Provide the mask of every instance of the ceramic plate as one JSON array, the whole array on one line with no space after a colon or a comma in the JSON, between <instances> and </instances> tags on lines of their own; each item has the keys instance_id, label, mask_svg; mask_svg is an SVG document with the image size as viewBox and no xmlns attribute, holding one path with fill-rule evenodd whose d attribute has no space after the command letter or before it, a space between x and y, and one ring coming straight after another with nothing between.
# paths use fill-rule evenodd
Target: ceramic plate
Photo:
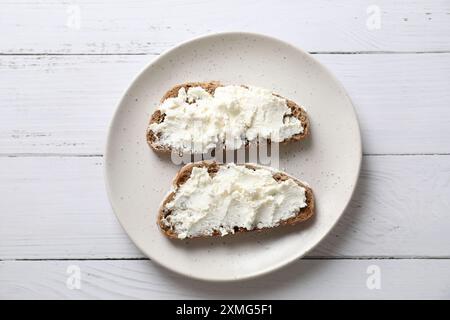
<instances>
[{"instance_id":1,"label":"ceramic plate","mask_svg":"<svg viewBox=\"0 0 450 320\"><path fill-rule=\"evenodd\" d=\"M146 67L130 86L120 103L111 124L105 153L106 186L113 209L123 227L134 242L151 260L181 274L198 279L222 281L236 280L258 276L279 268L304 255L322 240L337 222L350 200L357 181L362 156L359 126L353 106L344 89L328 71L309 54L289 44L267 36L247 33L222 33L197 38L179 45L160 56ZM171 161L171 157L158 155L146 144L146 130L150 116L165 92L176 84L192 81L203 81L218 80L225 84L248 84L269 89L306 107L311 123L311 136L305 141L279 147L279 168L311 185L316 197L316 213L314 218L304 224L277 228L267 232L241 234L229 237L176 241L167 239L160 231L156 223L158 207L171 186L171 181L180 167Z\"/></svg>"}]
</instances>

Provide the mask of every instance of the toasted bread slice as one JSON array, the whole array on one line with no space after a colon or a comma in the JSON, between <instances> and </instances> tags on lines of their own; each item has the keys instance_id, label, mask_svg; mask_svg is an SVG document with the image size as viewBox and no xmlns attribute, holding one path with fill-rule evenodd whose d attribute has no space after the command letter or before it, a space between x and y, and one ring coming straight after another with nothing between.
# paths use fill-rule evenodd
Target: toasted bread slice
<instances>
[{"instance_id":1,"label":"toasted bread slice","mask_svg":"<svg viewBox=\"0 0 450 320\"><path fill-rule=\"evenodd\" d=\"M170 238L177 239L184 238L179 235L175 227L166 221L172 213L172 210L166 207L174 198L180 187L186 183L190 179L192 171L195 167L202 168L206 168L209 176L213 178L217 173L221 166L225 166L228 164L219 164L214 161L200 161L193 163L187 164L178 172L173 181L173 190L163 200L159 210L157 221L160 228L165 235ZM312 190L307 184L296 179L283 172L276 170L272 168L255 164L240 165L252 170L263 169L269 170L274 180L279 183L289 179L293 180L296 184L305 189L305 200L306 206L298 209L295 213L285 220L281 220L274 226L258 228L259 227L253 227L249 229L237 226L233 227L232 234L253 231L261 231L284 225L293 225L309 219L314 215L314 196ZM218 229L214 229L211 234L191 236L185 238L198 238L212 236L223 236L222 232Z\"/></svg>"},{"instance_id":2,"label":"toasted bread slice","mask_svg":"<svg viewBox=\"0 0 450 320\"><path fill-rule=\"evenodd\" d=\"M303 132L294 135L282 141L283 143L302 140L310 134L310 126L309 119L305 110L300 106L294 102L283 97L277 94L273 93L273 95L286 100L287 105L291 110L292 116L296 118L300 121L303 128ZM169 98L174 98L178 96L178 93L181 88L185 88L186 92L189 88L196 87L201 87L210 94L214 95L215 89L224 85L217 81L211 81L209 82L190 82L178 85L175 86L165 93L160 102L162 103ZM171 146L165 145L160 143L158 134L157 134L151 130L147 130L147 142L152 149L158 152L168 152L172 151ZM162 123L165 118L165 114L158 109L157 108L151 116L149 124L158 123ZM248 146L249 141L246 141L246 146ZM242 85L243 88L248 86Z\"/></svg>"}]
</instances>

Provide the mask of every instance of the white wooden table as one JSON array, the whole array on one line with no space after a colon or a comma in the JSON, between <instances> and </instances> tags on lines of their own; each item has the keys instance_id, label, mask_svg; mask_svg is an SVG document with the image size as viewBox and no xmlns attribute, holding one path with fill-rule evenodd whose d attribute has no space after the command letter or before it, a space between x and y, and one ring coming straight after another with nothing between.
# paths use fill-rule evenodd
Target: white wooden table
<instances>
[{"instance_id":1,"label":"white wooden table","mask_svg":"<svg viewBox=\"0 0 450 320\"><path fill-rule=\"evenodd\" d=\"M288 1L275 5L270 1L141 0L119 1L95 0L78 1L0 0L0 298L366 298L450 298L450 0L413 1ZM144 257L135 247L119 225L110 207L104 190L102 157L108 123L121 95L140 69L164 50L179 42L201 34L229 30L256 31L284 39L310 52L331 70L344 85L354 102L360 119L364 148L363 166L359 185L349 208L332 233L307 257L265 277L239 283L215 284L190 280L162 269ZM81 282L73 281L78 270Z\"/></svg>"}]
</instances>

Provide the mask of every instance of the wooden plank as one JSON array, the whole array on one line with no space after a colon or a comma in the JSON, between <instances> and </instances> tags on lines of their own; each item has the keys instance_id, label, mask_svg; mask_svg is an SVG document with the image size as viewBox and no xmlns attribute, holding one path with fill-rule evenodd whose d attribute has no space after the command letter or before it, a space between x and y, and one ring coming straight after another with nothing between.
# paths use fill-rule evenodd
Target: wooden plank
<instances>
[{"instance_id":1,"label":"wooden plank","mask_svg":"<svg viewBox=\"0 0 450 320\"><path fill-rule=\"evenodd\" d=\"M191 280L165 270L149 261L8 261L0 262L0 299L224 299L402 299L450 299L450 260L304 260L298 261L280 270L261 278L233 283L211 283ZM74 270L80 270L80 289L68 289L67 284L68 278L75 275ZM380 274L380 289L375 289L373 279Z\"/></svg>"},{"instance_id":2,"label":"wooden plank","mask_svg":"<svg viewBox=\"0 0 450 320\"><path fill-rule=\"evenodd\" d=\"M450 153L450 144L447 138L450 134L450 65L450 54L433 54L421 55L413 54L411 55L357 55L346 55L335 57L335 55L315 55L318 59L332 71L343 84L355 105L360 122L363 140L363 151L368 154L429 153Z\"/></svg>"},{"instance_id":3,"label":"wooden plank","mask_svg":"<svg viewBox=\"0 0 450 320\"><path fill-rule=\"evenodd\" d=\"M0 259L95 258L137 258L143 256L134 246L123 231L110 208L104 189L102 157L1 157L0 162L0 192L3 196L0 202ZM309 256L332 257L450 257L450 236L448 232L450 225L448 210L450 206L450 156L365 156L363 162L361 178L355 195L347 211L338 224L327 237Z\"/></svg>"},{"instance_id":4,"label":"wooden plank","mask_svg":"<svg viewBox=\"0 0 450 320\"><path fill-rule=\"evenodd\" d=\"M450 18L450 2L441 0L423 1L398 1L380 0L375 3L369 0L359 1L346 0L331 4L325 0L311 2L285 1L281 4L268 0L248 1L231 0L219 3L203 0L161 0L151 1L139 0L119 2L105 0L65 2L22 1L3 2L0 14L0 26L3 34L15 35L10 37L3 37L0 46L0 53L159 53L177 43L202 34L233 30L242 30L269 34L291 42L309 51L431 51L450 50ZM380 23L372 23L379 15Z\"/></svg>"},{"instance_id":5,"label":"wooden plank","mask_svg":"<svg viewBox=\"0 0 450 320\"><path fill-rule=\"evenodd\" d=\"M142 67L155 56L134 56L14 56L0 56L0 106L2 113L0 120L0 149L2 153L103 153L108 124L123 93Z\"/></svg>"},{"instance_id":6,"label":"wooden plank","mask_svg":"<svg viewBox=\"0 0 450 320\"><path fill-rule=\"evenodd\" d=\"M75 158L0 158L0 162L7 166L0 168L0 190L5 193L0 204L0 244L2 253L0 259L26 257L32 258L89 257L141 257L140 252L136 249L120 226L109 206L103 180L103 159L99 157Z\"/></svg>"},{"instance_id":7,"label":"wooden plank","mask_svg":"<svg viewBox=\"0 0 450 320\"><path fill-rule=\"evenodd\" d=\"M139 70L156 56L0 56L0 106L2 113L0 120L0 153L46 153L99 154L103 153L108 123L121 96ZM431 153L449 153L450 119L450 54L357 55L314 55L321 61L337 76L349 93L354 102L360 119L365 154Z\"/></svg>"}]
</instances>

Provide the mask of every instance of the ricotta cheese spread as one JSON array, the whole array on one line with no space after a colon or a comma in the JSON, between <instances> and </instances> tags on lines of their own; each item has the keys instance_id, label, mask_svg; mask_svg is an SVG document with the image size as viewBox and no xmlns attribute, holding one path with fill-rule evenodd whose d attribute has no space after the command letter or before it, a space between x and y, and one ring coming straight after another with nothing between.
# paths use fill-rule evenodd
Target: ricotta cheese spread
<instances>
[{"instance_id":1,"label":"ricotta cheese spread","mask_svg":"<svg viewBox=\"0 0 450 320\"><path fill-rule=\"evenodd\" d=\"M179 89L177 97L166 99L158 108L165 116L163 122L152 124L147 128L159 136L158 144L170 147L180 152L207 153L221 144L229 150L236 150L243 146L248 141L254 141L258 138L270 139L274 142L280 142L298 133L302 133L304 129L300 121L291 114L291 110L287 105L286 99L274 95L271 91L256 87L246 87L231 85L216 88L213 96L201 87L191 87L186 91L184 87Z\"/></svg>"},{"instance_id":2,"label":"ricotta cheese spread","mask_svg":"<svg viewBox=\"0 0 450 320\"><path fill-rule=\"evenodd\" d=\"M273 172L267 169L259 168L254 170L231 163L222 166L212 178L206 168L194 167L188 180L176 190L174 198L166 204L164 208L171 211L167 217L163 218L162 223L173 229L180 239L211 235L215 231L219 231L223 235L235 232L235 227L248 229L248 230L278 226L283 221L295 216L300 209L307 206L306 201L305 189L291 179L279 182L273 178Z\"/></svg>"}]
</instances>

